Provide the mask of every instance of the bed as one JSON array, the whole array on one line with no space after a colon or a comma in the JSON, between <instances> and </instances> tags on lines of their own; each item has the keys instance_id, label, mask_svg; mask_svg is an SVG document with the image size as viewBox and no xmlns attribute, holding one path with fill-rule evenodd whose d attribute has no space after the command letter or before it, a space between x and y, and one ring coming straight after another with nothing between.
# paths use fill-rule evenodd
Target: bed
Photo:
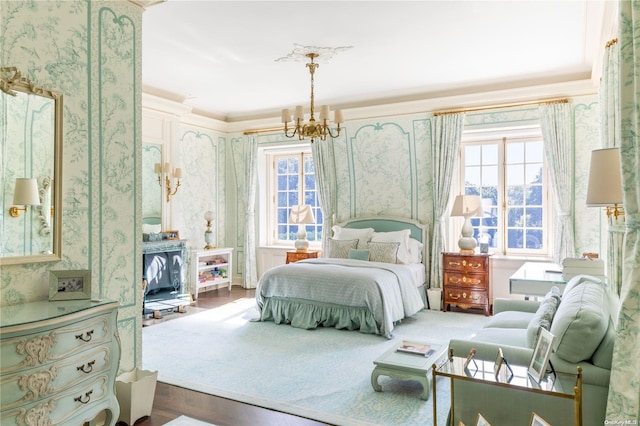
<instances>
[{"instance_id":1,"label":"bed","mask_svg":"<svg viewBox=\"0 0 640 426\"><path fill-rule=\"evenodd\" d=\"M256 293L257 306L261 321L273 321L278 324L289 324L297 328L311 329L321 326L352 330L384 336L391 339L395 324L426 307L427 272L429 259L428 228L419 222L404 218L357 218L334 226L328 252L322 258L310 259L274 267L265 272L258 282Z\"/></svg>"}]
</instances>

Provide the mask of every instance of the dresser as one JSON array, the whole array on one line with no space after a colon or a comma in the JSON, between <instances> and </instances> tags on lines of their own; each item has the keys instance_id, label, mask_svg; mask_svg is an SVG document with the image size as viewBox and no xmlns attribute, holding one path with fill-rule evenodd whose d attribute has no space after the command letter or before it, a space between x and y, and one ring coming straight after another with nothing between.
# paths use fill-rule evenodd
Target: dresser
<instances>
[{"instance_id":1,"label":"dresser","mask_svg":"<svg viewBox=\"0 0 640 426\"><path fill-rule=\"evenodd\" d=\"M449 310L451 303L462 309L477 308L483 308L486 316L490 315L490 307L492 300L490 281L489 254L473 254L449 252L443 252L442 256L443 274L443 311Z\"/></svg>"},{"instance_id":2,"label":"dresser","mask_svg":"<svg viewBox=\"0 0 640 426\"><path fill-rule=\"evenodd\" d=\"M43 301L2 307L2 316L0 320L0 422L3 426L77 425L93 420L102 411L106 412L106 425L115 426L120 410L115 393L115 384L120 358L120 344L117 329L117 312L119 303L111 301L91 302L87 300Z\"/></svg>"},{"instance_id":3,"label":"dresser","mask_svg":"<svg viewBox=\"0 0 640 426\"><path fill-rule=\"evenodd\" d=\"M290 251L287 251L286 258L286 264L290 263L294 263L301 260L312 258L318 258L320 251L318 250L308 250L304 252L301 252L294 250Z\"/></svg>"}]
</instances>

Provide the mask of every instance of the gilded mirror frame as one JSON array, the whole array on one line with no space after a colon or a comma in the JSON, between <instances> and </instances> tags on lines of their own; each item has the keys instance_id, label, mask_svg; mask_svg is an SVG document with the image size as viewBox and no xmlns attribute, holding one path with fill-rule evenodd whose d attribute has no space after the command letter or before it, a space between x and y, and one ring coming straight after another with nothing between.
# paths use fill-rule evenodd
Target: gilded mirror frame
<instances>
[{"instance_id":1,"label":"gilded mirror frame","mask_svg":"<svg viewBox=\"0 0 640 426\"><path fill-rule=\"evenodd\" d=\"M0 72L0 90L8 95L15 96L18 92L48 98L54 100L53 160L53 184L47 183L53 191L51 205L51 222L53 230L51 253L19 256L0 257L0 265L8 265L60 261L62 256L62 158L63 136L63 96L61 92L42 87L24 76L16 67L1 67ZM40 211L42 217L44 212ZM49 224L42 224L43 227Z\"/></svg>"}]
</instances>

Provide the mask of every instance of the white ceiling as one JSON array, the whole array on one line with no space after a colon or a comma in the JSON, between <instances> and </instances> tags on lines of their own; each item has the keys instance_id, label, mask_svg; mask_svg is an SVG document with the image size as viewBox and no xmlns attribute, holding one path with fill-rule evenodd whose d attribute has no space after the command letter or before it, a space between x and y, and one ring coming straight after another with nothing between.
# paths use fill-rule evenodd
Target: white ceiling
<instances>
[{"instance_id":1,"label":"white ceiling","mask_svg":"<svg viewBox=\"0 0 640 426\"><path fill-rule=\"evenodd\" d=\"M328 48L349 47L320 65L315 75L315 105L326 104L343 108L545 84L599 78L600 57L611 28L611 2L570 0L542 1L208 1L169 0L146 9L143 14L142 39L142 78L144 91L182 102L199 113L230 122L279 114L279 110L300 104L308 108L310 87L309 74L303 62L275 61L295 51L296 45Z\"/></svg>"}]
</instances>

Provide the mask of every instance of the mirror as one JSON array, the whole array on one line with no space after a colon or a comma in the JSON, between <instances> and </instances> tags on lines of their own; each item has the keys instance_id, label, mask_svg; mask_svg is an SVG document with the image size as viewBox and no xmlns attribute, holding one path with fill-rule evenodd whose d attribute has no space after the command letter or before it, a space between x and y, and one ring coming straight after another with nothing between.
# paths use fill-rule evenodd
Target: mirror
<instances>
[{"instance_id":1,"label":"mirror","mask_svg":"<svg viewBox=\"0 0 640 426\"><path fill-rule=\"evenodd\" d=\"M144 142L142 146L142 209L143 233L158 233L162 228L162 214L163 210L162 195L162 188L159 183L158 176L155 172L155 164L162 164L162 144Z\"/></svg>"},{"instance_id":2,"label":"mirror","mask_svg":"<svg viewBox=\"0 0 640 426\"><path fill-rule=\"evenodd\" d=\"M0 185L0 265L19 264L61 260L62 209L61 192L62 131L63 97L61 93L41 87L27 78L16 67L2 67L0 71L0 130L2 163ZM15 205L16 181L30 179L33 184L33 202ZM20 195L25 191L18 189Z\"/></svg>"}]
</instances>

